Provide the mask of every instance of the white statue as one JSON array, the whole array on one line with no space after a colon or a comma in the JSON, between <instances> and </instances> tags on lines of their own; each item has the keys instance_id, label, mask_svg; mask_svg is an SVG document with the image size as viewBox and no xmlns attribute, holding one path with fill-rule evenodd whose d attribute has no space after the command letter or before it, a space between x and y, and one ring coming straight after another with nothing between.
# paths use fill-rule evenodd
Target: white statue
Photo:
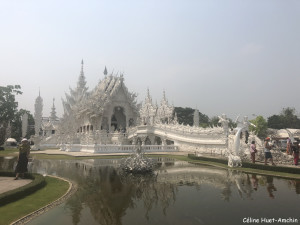
<instances>
[{"instance_id":1,"label":"white statue","mask_svg":"<svg viewBox=\"0 0 300 225\"><path fill-rule=\"evenodd\" d=\"M228 159L228 166L231 167L240 167L242 166L242 162L240 157L236 155L234 155L230 153L229 152Z\"/></svg>"},{"instance_id":2,"label":"white statue","mask_svg":"<svg viewBox=\"0 0 300 225\"><path fill-rule=\"evenodd\" d=\"M199 115L199 110L197 109L195 109L194 114L193 121L194 123L192 124L196 127L199 127L199 120L200 122Z\"/></svg>"},{"instance_id":3,"label":"white statue","mask_svg":"<svg viewBox=\"0 0 300 225\"><path fill-rule=\"evenodd\" d=\"M218 116L219 120L219 124L220 122L224 130L226 136L228 136L229 128L228 123L229 125L229 120L227 119L226 114L222 114L222 116Z\"/></svg>"}]
</instances>

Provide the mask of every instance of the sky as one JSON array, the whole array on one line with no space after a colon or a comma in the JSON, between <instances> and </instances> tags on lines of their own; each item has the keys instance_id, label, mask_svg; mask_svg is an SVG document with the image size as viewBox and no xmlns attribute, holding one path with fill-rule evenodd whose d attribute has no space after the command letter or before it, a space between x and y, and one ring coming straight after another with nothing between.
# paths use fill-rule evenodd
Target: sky
<instances>
[{"instance_id":1,"label":"sky","mask_svg":"<svg viewBox=\"0 0 300 225\"><path fill-rule=\"evenodd\" d=\"M82 58L84 62L84 72L89 90L93 89L103 76L105 65L109 72L124 72L125 84L129 90L138 94L138 102L144 101L148 87L154 101L161 102L164 90L169 102L175 106L196 108L210 117L225 113L232 119L238 115L247 116L251 119L258 115L268 117L281 112L282 108L293 107L300 113L300 1L296 0L163 0L110 0L104 1L94 0L42 0L1 0L0 5L0 86L20 84L24 93L17 97L19 107L34 112L34 102L40 91L44 103L43 116L49 116L54 98L58 117L63 115L62 99L70 88L75 88L80 72Z\"/></svg>"}]
</instances>

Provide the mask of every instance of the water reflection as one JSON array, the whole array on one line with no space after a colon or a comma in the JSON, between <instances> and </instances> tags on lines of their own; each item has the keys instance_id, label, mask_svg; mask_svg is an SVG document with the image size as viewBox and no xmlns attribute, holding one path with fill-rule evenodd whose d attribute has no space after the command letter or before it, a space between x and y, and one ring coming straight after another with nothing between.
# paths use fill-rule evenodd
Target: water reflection
<instances>
[{"instance_id":1,"label":"water reflection","mask_svg":"<svg viewBox=\"0 0 300 225\"><path fill-rule=\"evenodd\" d=\"M145 176L129 174L123 175L118 168L121 160L115 159L60 160L34 160L31 171L43 174L57 175L71 179L78 183L78 190L65 204L56 215L62 216L54 216L48 213L35 220L31 224L53 224L130 224L134 223L145 224L217 224L229 222L233 224L242 224L242 217L274 215L291 216L298 215L296 210L300 195L300 180L281 179L236 171L231 169L227 170L206 166L200 166L165 158L159 159L153 174ZM0 169L12 169L15 159L8 159L0 158ZM278 210L277 205L289 205L289 211ZM217 211L218 217L215 216Z\"/></svg>"}]
</instances>

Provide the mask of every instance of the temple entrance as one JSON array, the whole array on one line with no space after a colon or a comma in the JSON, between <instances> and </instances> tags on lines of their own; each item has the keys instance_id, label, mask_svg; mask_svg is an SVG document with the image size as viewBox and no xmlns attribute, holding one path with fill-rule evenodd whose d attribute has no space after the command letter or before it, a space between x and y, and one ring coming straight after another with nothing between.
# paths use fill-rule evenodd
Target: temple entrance
<instances>
[{"instance_id":1,"label":"temple entrance","mask_svg":"<svg viewBox=\"0 0 300 225\"><path fill-rule=\"evenodd\" d=\"M114 130L121 131L125 131L126 127L126 117L124 113L124 108L119 106L118 106L114 108L112 117L111 118L111 128L114 132Z\"/></svg>"},{"instance_id":2,"label":"temple entrance","mask_svg":"<svg viewBox=\"0 0 300 225\"><path fill-rule=\"evenodd\" d=\"M155 135L154 144L155 145L162 145L162 141L160 137L156 136Z\"/></svg>"}]
</instances>

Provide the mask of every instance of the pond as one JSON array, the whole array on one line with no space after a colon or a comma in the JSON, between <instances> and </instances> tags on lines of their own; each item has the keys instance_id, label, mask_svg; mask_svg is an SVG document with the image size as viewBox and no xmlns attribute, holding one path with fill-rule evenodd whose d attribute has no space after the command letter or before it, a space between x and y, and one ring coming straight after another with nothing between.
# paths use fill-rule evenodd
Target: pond
<instances>
[{"instance_id":1,"label":"pond","mask_svg":"<svg viewBox=\"0 0 300 225\"><path fill-rule=\"evenodd\" d=\"M200 225L237 224L261 224L276 220L278 224L286 224L285 220L291 224L300 224L299 204L300 196L300 180L282 179L273 177L241 172L230 169L222 169L214 167L193 164L168 158L155 158L157 165L152 175L142 176L124 175L119 171L120 159L51 160L34 160L29 170L37 173L55 175L71 179L78 184L78 191L63 204L32 220L29 224L34 225L41 224L45 225L62 224L66 225L107 224L158 224L183 225L196 224ZM12 169L16 159L8 159L0 158L0 169Z\"/></svg>"}]
</instances>

